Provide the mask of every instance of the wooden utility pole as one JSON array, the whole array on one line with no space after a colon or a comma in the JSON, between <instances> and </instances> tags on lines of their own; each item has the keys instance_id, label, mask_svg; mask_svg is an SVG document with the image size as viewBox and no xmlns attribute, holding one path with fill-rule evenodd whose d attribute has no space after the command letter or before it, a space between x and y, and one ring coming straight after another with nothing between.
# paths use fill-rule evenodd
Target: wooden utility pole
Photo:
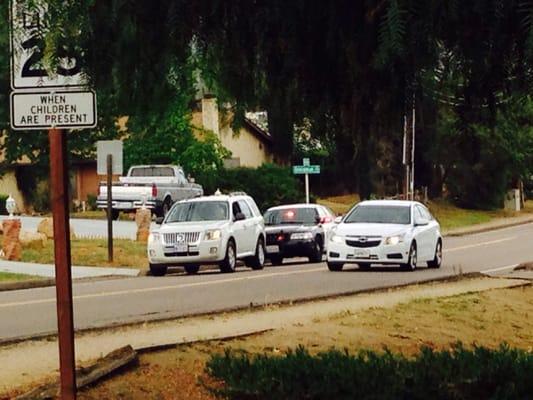
<instances>
[{"instance_id":1,"label":"wooden utility pole","mask_svg":"<svg viewBox=\"0 0 533 400\"><path fill-rule=\"evenodd\" d=\"M75 361L74 334L71 265L69 209L67 161L67 140L65 131L53 128L49 130L50 156L51 198L51 206L53 214L54 246L58 329L60 372L60 380L61 400L76 400Z\"/></svg>"}]
</instances>

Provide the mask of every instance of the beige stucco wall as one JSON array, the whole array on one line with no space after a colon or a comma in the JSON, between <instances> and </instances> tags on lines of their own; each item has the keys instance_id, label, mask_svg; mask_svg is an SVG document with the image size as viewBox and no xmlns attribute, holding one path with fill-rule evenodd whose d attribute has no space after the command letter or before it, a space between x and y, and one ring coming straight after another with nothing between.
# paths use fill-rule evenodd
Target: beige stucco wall
<instances>
[{"instance_id":1,"label":"beige stucco wall","mask_svg":"<svg viewBox=\"0 0 533 400\"><path fill-rule=\"evenodd\" d=\"M220 138L223 146L232 152L232 158L240 158L240 166L251 167L255 168L260 166L264 163L272 161L272 157L265 144L246 128L241 128L238 135L234 137L232 128L228 126L220 128Z\"/></svg>"},{"instance_id":2,"label":"beige stucco wall","mask_svg":"<svg viewBox=\"0 0 533 400\"><path fill-rule=\"evenodd\" d=\"M218 111L216 99L209 98L207 99L202 99L201 105L202 111L197 111L193 112L191 120L192 125L197 128L213 131L219 138L223 146L232 152L232 159L238 159L238 165L246 167L258 167L267 162L272 162L272 155L267 143L261 140L248 129L245 127L241 128L238 135L235 136L230 124L230 118L226 118L222 121ZM197 131L195 133L197 138L201 140L201 132Z\"/></svg>"},{"instance_id":3,"label":"beige stucco wall","mask_svg":"<svg viewBox=\"0 0 533 400\"><path fill-rule=\"evenodd\" d=\"M0 193L2 194L11 195L15 199L17 206L18 212L26 212L26 207L24 202L24 198L17 185L15 174L13 171L9 171L0 177Z\"/></svg>"}]
</instances>

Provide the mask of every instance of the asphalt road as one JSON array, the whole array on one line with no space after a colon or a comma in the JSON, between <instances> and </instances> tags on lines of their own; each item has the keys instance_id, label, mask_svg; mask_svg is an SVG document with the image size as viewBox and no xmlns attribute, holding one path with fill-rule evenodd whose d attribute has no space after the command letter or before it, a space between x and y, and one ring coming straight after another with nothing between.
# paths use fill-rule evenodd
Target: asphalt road
<instances>
[{"instance_id":1,"label":"asphalt road","mask_svg":"<svg viewBox=\"0 0 533 400\"><path fill-rule=\"evenodd\" d=\"M361 271L355 266L348 266L341 272L330 272L324 263L314 264L292 263L277 267L268 267L261 271L252 271L243 267L234 274L223 274L213 271L206 271L194 276L187 276L180 272L157 278L151 277L117 279L78 283L74 284L75 329L84 329L218 311L252 305L262 305L282 301L288 301L353 292L370 289L417 282L469 272L503 272L522 262L533 261L533 223L495 231L456 238L444 238L444 264L438 271L420 266L415 272L404 272L395 267L374 267L368 272ZM0 341L9 339L56 332L56 320L55 287L44 288L0 293Z\"/></svg>"}]
</instances>

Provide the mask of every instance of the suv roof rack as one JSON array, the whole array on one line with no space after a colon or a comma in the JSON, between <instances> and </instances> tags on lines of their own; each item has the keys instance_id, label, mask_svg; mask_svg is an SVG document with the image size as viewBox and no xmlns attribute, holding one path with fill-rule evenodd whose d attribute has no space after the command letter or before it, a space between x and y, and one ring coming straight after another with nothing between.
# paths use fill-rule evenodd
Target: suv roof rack
<instances>
[{"instance_id":1,"label":"suv roof rack","mask_svg":"<svg viewBox=\"0 0 533 400\"><path fill-rule=\"evenodd\" d=\"M232 196L247 195L247 193L243 191L233 191L235 192L230 192L229 195Z\"/></svg>"}]
</instances>

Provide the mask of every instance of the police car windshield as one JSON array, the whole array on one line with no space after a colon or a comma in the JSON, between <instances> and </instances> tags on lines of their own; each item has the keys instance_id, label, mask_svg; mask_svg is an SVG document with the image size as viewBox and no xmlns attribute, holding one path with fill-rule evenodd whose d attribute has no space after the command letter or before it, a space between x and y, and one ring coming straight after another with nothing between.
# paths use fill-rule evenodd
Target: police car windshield
<instances>
[{"instance_id":1,"label":"police car windshield","mask_svg":"<svg viewBox=\"0 0 533 400\"><path fill-rule=\"evenodd\" d=\"M307 225L312 225L317 224L317 218L318 214L314 208L294 208L292 209L280 209L267 211L264 216L265 225L300 224Z\"/></svg>"},{"instance_id":2,"label":"police car windshield","mask_svg":"<svg viewBox=\"0 0 533 400\"><path fill-rule=\"evenodd\" d=\"M165 223L185 222L204 221L223 221L229 219L228 206L227 202L221 201L195 201L193 202L181 203L174 206L167 217Z\"/></svg>"}]
</instances>

